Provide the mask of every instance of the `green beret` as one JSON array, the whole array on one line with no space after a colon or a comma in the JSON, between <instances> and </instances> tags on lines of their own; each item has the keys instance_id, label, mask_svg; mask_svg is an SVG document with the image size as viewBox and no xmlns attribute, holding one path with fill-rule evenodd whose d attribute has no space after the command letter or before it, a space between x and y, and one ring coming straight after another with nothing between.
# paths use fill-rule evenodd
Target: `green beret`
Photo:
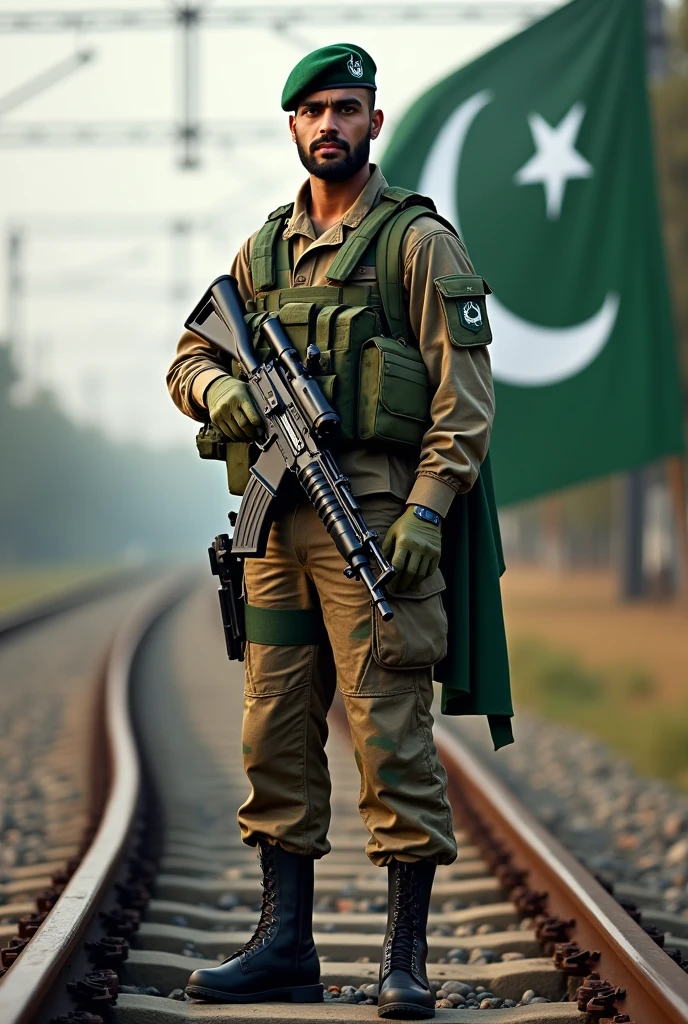
<instances>
[{"instance_id":1,"label":"green beret","mask_svg":"<svg viewBox=\"0 0 688 1024\"><path fill-rule=\"evenodd\" d=\"M281 106L286 111L295 110L301 97L306 93L328 88L364 87L372 89L376 89L375 80L376 65L371 56L362 48L345 43L338 43L317 49L304 57L292 70L282 91Z\"/></svg>"}]
</instances>

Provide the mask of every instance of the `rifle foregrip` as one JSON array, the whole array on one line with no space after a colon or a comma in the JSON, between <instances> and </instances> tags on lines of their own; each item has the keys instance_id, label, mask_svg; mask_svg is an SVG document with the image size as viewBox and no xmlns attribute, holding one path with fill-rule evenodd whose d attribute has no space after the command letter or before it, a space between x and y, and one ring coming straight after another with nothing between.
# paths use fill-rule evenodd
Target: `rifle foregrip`
<instances>
[{"instance_id":1,"label":"rifle foregrip","mask_svg":"<svg viewBox=\"0 0 688 1024\"><path fill-rule=\"evenodd\" d=\"M338 499L319 464L313 461L299 475L299 479L315 510L343 556L349 561L353 555L362 550L362 545L352 528Z\"/></svg>"},{"instance_id":2,"label":"rifle foregrip","mask_svg":"<svg viewBox=\"0 0 688 1024\"><path fill-rule=\"evenodd\" d=\"M352 575L356 576L367 586L373 602L383 619L387 621L394 616L371 570L368 552L365 545L352 527L344 511L338 498L319 464L315 462L309 464L299 475L299 479L317 513L333 540L338 550L348 564Z\"/></svg>"}]
</instances>

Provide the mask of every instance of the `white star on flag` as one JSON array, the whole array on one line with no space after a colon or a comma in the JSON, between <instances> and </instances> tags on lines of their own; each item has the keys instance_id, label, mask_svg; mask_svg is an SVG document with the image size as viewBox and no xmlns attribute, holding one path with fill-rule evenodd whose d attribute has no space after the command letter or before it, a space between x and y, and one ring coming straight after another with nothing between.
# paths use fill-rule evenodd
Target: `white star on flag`
<instances>
[{"instance_id":1,"label":"white star on flag","mask_svg":"<svg viewBox=\"0 0 688 1024\"><path fill-rule=\"evenodd\" d=\"M584 104L576 103L557 127L552 127L537 113L529 115L528 120L536 150L532 158L515 173L514 180L520 185L542 183L545 189L547 215L550 220L560 218L567 181L571 179L590 178L594 173L592 165L575 149L575 143L586 109Z\"/></svg>"}]
</instances>

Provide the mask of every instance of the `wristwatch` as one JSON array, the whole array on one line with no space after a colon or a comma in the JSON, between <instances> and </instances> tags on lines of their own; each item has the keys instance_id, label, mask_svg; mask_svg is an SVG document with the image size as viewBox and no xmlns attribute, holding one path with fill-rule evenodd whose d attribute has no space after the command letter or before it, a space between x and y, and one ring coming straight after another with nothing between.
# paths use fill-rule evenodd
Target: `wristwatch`
<instances>
[{"instance_id":1,"label":"wristwatch","mask_svg":"<svg viewBox=\"0 0 688 1024\"><path fill-rule=\"evenodd\" d=\"M423 506L415 505L413 508L413 514L421 520L432 523L437 526L441 526L442 518L439 514L428 508Z\"/></svg>"}]
</instances>

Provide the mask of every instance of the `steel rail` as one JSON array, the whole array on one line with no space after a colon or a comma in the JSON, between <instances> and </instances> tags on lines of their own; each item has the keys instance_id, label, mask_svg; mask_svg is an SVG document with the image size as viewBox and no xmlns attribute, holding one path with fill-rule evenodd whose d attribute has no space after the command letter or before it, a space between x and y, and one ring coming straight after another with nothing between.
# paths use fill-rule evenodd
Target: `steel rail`
<instances>
[{"instance_id":1,"label":"steel rail","mask_svg":"<svg viewBox=\"0 0 688 1024\"><path fill-rule=\"evenodd\" d=\"M435 725L435 738L452 787L461 801L465 801L513 854L516 867L528 869L528 886L548 893L548 914L575 919L573 938L581 948L601 952L599 975L627 992L623 1008L636 1024L685 1024L688 1020L688 977L560 842L550 834L491 771L444 727Z\"/></svg>"},{"instance_id":2,"label":"steel rail","mask_svg":"<svg viewBox=\"0 0 688 1024\"><path fill-rule=\"evenodd\" d=\"M53 595L16 609L10 609L0 613L0 640L10 634L44 620L73 609L90 601L108 596L130 585L134 585L152 571L149 567L138 569L120 569L106 575L71 586Z\"/></svg>"},{"instance_id":3,"label":"steel rail","mask_svg":"<svg viewBox=\"0 0 688 1024\"><path fill-rule=\"evenodd\" d=\"M130 836L139 802L141 786L141 767L129 712L129 683L134 660L142 642L158 620L188 589L187 579L168 578L158 583L135 604L116 635L108 661L105 688L105 724L112 779L110 789L98 830L87 853L44 923L0 982L0 1020L5 1024L31 1024L61 969L82 938L111 883Z\"/></svg>"}]
</instances>

